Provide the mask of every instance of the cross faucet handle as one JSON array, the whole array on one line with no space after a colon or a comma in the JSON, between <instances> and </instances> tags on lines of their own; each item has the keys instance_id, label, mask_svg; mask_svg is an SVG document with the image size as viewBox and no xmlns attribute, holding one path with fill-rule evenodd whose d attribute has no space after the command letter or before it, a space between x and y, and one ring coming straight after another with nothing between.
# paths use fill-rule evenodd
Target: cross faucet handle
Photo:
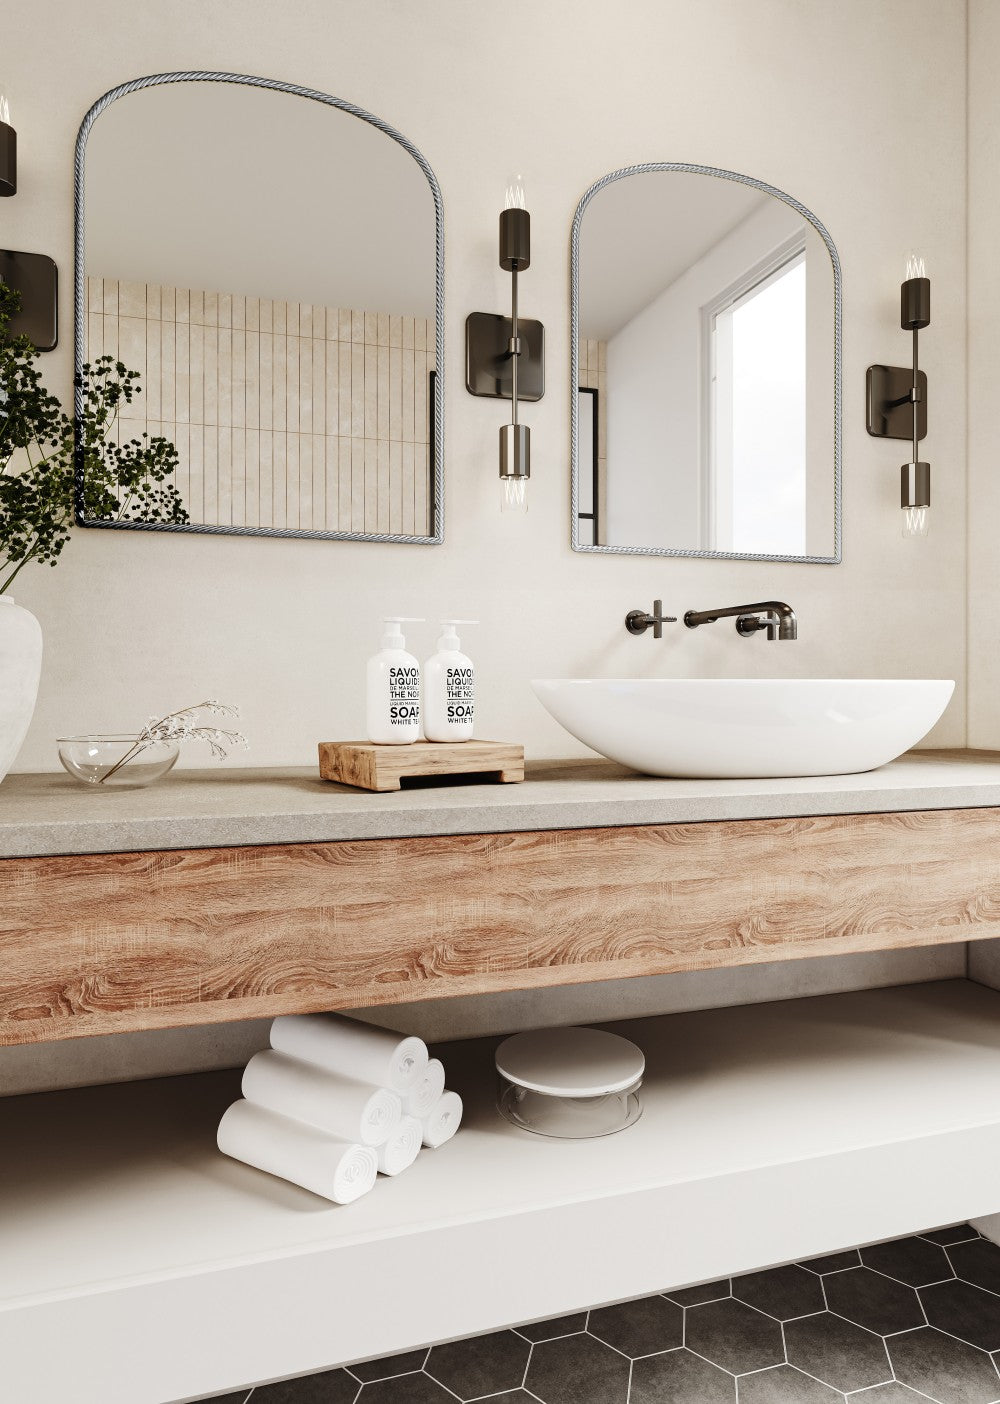
<instances>
[{"instance_id":1,"label":"cross faucet handle","mask_svg":"<svg viewBox=\"0 0 1000 1404\"><path fill-rule=\"evenodd\" d=\"M678 622L676 616L665 616L662 611L662 600L654 600L653 610L651 614L641 610L630 610L625 619L625 625L628 632L634 635L642 635L652 626L654 638L658 639L662 638L662 627L664 623Z\"/></svg>"}]
</instances>

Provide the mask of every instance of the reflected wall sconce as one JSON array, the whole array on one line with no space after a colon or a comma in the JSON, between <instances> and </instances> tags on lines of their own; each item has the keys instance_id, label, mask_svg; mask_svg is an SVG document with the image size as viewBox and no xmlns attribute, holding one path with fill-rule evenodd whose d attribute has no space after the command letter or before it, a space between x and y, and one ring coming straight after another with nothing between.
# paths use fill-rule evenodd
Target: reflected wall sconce
<instances>
[{"instance_id":1,"label":"reflected wall sconce","mask_svg":"<svg viewBox=\"0 0 1000 1404\"><path fill-rule=\"evenodd\" d=\"M530 219L520 175L507 184L499 222L499 265L512 274L511 317L484 313L470 313L466 323L466 384L470 394L511 399L511 421L501 426L499 441L499 469L502 510L527 511L527 483L530 476L530 429L518 419L520 401L538 401L544 393L544 328L540 322L519 317L518 276L530 266Z\"/></svg>"},{"instance_id":2,"label":"reflected wall sconce","mask_svg":"<svg viewBox=\"0 0 1000 1404\"><path fill-rule=\"evenodd\" d=\"M923 259L912 255L907 260L905 278L901 285L901 328L912 333L912 367L869 366L867 374L867 427L869 435L910 440L912 446L911 461L901 466L901 502L904 537L926 537L929 529L930 489L930 463L919 459L919 442L927 434L927 377L919 368L918 334L930 324L930 285Z\"/></svg>"},{"instance_id":3,"label":"reflected wall sconce","mask_svg":"<svg viewBox=\"0 0 1000 1404\"><path fill-rule=\"evenodd\" d=\"M0 197L14 196L17 190L17 134L11 122L9 101L5 89L0 84Z\"/></svg>"}]
</instances>

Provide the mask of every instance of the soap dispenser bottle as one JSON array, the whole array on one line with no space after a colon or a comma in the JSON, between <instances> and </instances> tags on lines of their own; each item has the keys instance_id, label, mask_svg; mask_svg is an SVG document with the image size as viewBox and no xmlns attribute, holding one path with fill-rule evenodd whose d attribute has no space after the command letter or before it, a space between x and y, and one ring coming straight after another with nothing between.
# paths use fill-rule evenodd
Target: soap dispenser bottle
<instances>
[{"instance_id":1,"label":"soap dispenser bottle","mask_svg":"<svg viewBox=\"0 0 1000 1404\"><path fill-rule=\"evenodd\" d=\"M417 741L420 730L420 666L418 660L406 650L401 624L424 621L402 617L386 617L383 621L385 626L380 649L369 661L367 667L367 730L369 741L385 744L403 744Z\"/></svg>"},{"instance_id":2,"label":"soap dispenser bottle","mask_svg":"<svg viewBox=\"0 0 1000 1404\"><path fill-rule=\"evenodd\" d=\"M475 674L473 662L461 651L456 627L477 623L470 620L444 620L442 624L442 633L438 641L437 650L425 664L425 734L428 740L439 742L459 742L471 740L474 731Z\"/></svg>"}]
</instances>

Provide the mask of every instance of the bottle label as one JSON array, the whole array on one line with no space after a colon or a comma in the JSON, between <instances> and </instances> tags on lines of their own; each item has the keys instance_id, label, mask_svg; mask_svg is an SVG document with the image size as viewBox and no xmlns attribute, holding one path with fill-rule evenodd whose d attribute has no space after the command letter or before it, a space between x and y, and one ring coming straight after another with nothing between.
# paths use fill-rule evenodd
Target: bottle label
<instances>
[{"instance_id":1,"label":"bottle label","mask_svg":"<svg viewBox=\"0 0 1000 1404\"><path fill-rule=\"evenodd\" d=\"M410 726L419 722L420 712L420 679L418 666L390 666L388 673L389 693L389 713L390 725L399 727Z\"/></svg>"},{"instance_id":2,"label":"bottle label","mask_svg":"<svg viewBox=\"0 0 1000 1404\"><path fill-rule=\"evenodd\" d=\"M446 690L447 722L452 723L472 722L474 717L474 669L470 667L448 667L445 673Z\"/></svg>"}]
</instances>

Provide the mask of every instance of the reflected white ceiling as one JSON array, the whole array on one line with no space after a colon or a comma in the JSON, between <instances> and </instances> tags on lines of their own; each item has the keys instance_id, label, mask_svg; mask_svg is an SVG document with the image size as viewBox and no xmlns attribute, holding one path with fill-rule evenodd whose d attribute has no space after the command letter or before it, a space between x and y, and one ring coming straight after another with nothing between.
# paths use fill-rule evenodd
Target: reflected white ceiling
<instances>
[{"instance_id":1,"label":"reflected white ceiling","mask_svg":"<svg viewBox=\"0 0 1000 1404\"><path fill-rule=\"evenodd\" d=\"M191 82L149 88L117 100L96 120L88 142L86 172L86 270L91 275L431 318L434 314L434 204L427 178L405 149L370 124L324 104L275 91L217 83Z\"/></svg>"},{"instance_id":2,"label":"reflected white ceiling","mask_svg":"<svg viewBox=\"0 0 1000 1404\"><path fill-rule=\"evenodd\" d=\"M722 179L681 172L648 172L620 180L602 189L589 204L582 223L580 250L581 290L581 327L584 337L606 340L615 334L659 294L759 207L774 198L755 189Z\"/></svg>"}]
</instances>

